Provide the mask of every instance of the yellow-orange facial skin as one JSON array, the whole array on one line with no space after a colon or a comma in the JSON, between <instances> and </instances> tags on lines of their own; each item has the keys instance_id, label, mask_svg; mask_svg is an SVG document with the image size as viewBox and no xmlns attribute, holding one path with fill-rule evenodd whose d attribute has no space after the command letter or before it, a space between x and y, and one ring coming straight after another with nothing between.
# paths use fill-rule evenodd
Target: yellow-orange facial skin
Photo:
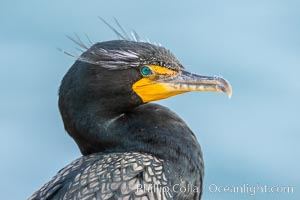
<instances>
[{"instance_id":1,"label":"yellow-orange facial skin","mask_svg":"<svg viewBox=\"0 0 300 200\"><path fill-rule=\"evenodd\" d=\"M192 91L206 91L226 93L231 96L232 92L230 84L223 78L214 76L215 77L203 76L199 75L190 73L185 71L175 70L168 68L160 66L154 65L147 65L150 69L152 73L147 76L145 76L133 84L132 88L135 92L142 100L145 103L157 100L164 99L176 95Z\"/></svg>"},{"instance_id":2,"label":"yellow-orange facial skin","mask_svg":"<svg viewBox=\"0 0 300 200\"><path fill-rule=\"evenodd\" d=\"M136 94L140 96L144 103L167 98L175 95L183 93L182 91L172 91L167 85L160 82L157 82L157 80L174 76L178 76L179 72L171 69L155 65L146 65L152 70L152 74L141 79L134 83L132 87Z\"/></svg>"}]
</instances>

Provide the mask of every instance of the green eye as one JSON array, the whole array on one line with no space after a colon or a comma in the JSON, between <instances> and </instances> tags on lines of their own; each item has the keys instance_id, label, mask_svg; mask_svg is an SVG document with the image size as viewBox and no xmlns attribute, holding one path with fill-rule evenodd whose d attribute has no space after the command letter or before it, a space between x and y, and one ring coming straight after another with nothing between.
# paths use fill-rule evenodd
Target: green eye
<instances>
[{"instance_id":1,"label":"green eye","mask_svg":"<svg viewBox=\"0 0 300 200\"><path fill-rule=\"evenodd\" d=\"M149 76L152 72L150 68L151 67L145 66L144 65L141 69L141 74L144 76Z\"/></svg>"}]
</instances>

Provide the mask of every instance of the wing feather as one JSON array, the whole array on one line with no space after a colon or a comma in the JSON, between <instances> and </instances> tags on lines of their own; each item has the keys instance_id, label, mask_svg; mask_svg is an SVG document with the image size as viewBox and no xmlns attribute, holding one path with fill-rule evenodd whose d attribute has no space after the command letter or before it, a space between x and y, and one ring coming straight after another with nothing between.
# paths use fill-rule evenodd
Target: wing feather
<instances>
[{"instance_id":1,"label":"wing feather","mask_svg":"<svg viewBox=\"0 0 300 200\"><path fill-rule=\"evenodd\" d=\"M60 171L58 173L55 177L29 198L29 200L34 200L38 199L42 200L57 199L94 199L101 200L124 199L139 200L137 199L157 200L172 199L172 194L163 190L164 187L168 187L168 181L165 174L163 162L165 161L148 154L131 152L131 153L92 154L88 156L84 156L75 161Z\"/></svg>"}]
</instances>

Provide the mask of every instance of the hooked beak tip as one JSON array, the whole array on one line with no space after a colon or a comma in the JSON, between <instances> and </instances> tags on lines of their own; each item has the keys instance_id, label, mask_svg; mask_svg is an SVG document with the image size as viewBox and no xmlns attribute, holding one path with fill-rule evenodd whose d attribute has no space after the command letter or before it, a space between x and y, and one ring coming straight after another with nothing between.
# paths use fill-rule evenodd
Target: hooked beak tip
<instances>
[{"instance_id":1,"label":"hooked beak tip","mask_svg":"<svg viewBox=\"0 0 300 200\"><path fill-rule=\"evenodd\" d=\"M231 89L228 93L227 91L228 97L230 100L232 96L232 91Z\"/></svg>"},{"instance_id":2,"label":"hooked beak tip","mask_svg":"<svg viewBox=\"0 0 300 200\"><path fill-rule=\"evenodd\" d=\"M232 95L232 88L229 82L226 80L220 77L219 76L220 81L222 84L223 88L223 92L227 94L229 99L231 99Z\"/></svg>"}]
</instances>

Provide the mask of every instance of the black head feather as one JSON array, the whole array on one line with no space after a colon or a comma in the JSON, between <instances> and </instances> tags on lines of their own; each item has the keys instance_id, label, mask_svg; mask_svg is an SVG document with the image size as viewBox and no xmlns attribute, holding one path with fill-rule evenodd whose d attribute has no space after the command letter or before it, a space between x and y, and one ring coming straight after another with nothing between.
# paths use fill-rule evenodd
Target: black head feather
<instances>
[{"instance_id":1,"label":"black head feather","mask_svg":"<svg viewBox=\"0 0 300 200\"><path fill-rule=\"evenodd\" d=\"M94 44L92 47L82 54L79 58L80 61L86 62L100 66L111 70L120 69L126 69L132 67L138 67L145 64L151 64L158 65L174 69L182 69L183 67L173 54L170 51L163 47L148 43L144 42L139 42L124 40L113 40Z\"/></svg>"}]
</instances>

